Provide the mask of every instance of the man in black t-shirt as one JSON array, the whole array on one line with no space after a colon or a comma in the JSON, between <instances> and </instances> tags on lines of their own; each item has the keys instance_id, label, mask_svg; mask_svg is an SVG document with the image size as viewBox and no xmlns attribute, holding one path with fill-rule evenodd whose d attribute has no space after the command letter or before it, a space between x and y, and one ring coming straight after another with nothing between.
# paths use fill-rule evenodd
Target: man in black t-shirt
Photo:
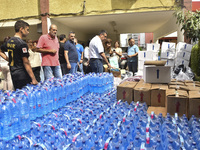
<instances>
[{"instance_id":1,"label":"man in black t-shirt","mask_svg":"<svg viewBox=\"0 0 200 150\"><path fill-rule=\"evenodd\" d=\"M59 52L59 60L62 72L62 75L67 74L67 65L64 54L64 47L66 40L66 35L65 34L61 34L59 37L60 40L59 45L60 45Z\"/></svg>"},{"instance_id":2,"label":"man in black t-shirt","mask_svg":"<svg viewBox=\"0 0 200 150\"><path fill-rule=\"evenodd\" d=\"M68 36L69 38L69 40L65 43L64 48L64 53L67 64L68 73L75 73L77 72L78 64L77 66L78 60L78 53L76 49L76 46L74 42L75 36L75 32L71 31L70 31Z\"/></svg>"},{"instance_id":3,"label":"man in black t-shirt","mask_svg":"<svg viewBox=\"0 0 200 150\"><path fill-rule=\"evenodd\" d=\"M9 63L11 75L13 83L15 89L21 89L21 88L29 83L33 84L37 84L38 83L34 75L28 59L29 55L28 51L28 47L26 43L22 39L22 37L26 37L29 33L29 24L21 20L20 20L15 23L15 33L14 37L13 37L7 41L5 48L5 51L7 51L9 55ZM8 59L7 57L6 60Z\"/></svg>"}]
</instances>

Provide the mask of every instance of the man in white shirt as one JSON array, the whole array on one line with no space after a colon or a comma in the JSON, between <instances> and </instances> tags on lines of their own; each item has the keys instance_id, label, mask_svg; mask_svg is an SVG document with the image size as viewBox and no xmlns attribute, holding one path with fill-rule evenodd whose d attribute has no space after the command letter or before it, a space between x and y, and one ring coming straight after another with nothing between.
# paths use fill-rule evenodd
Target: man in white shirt
<instances>
[{"instance_id":1,"label":"man in white shirt","mask_svg":"<svg viewBox=\"0 0 200 150\"><path fill-rule=\"evenodd\" d=\"M93 72L98 73L102 73L103 71L103 66L102 59L104 59L106 63L107 63L110 68L111 68L111 66L106 57L104 51L104 49L102 41L106 39L107 37L107 32L105 30L101 30L98 36L97 34L90 42L89 47L89 51L90 61L89 63L91 67L92 71Z\"/></svg>"}]
</instances>

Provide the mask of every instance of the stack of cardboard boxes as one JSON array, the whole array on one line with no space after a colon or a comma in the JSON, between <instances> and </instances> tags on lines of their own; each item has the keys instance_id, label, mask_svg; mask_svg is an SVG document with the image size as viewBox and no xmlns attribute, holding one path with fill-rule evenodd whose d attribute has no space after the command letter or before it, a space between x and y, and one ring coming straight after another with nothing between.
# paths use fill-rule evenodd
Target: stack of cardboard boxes
<instances>
[{"instance_id":1,"label":"stack of cardboard boxes","mask_svg":"<svg viewBox=\"0 0 200 150\"><path fill-rule=\"evenodd\" d=\"M174 67L175 61L176 51L175 47L175 43L167 42L162 42L161 53L161 60L165 60L166 62L166 66Z\"/></svg>"},{"instance_id":2,"label":"stack of cardboard boxes","mask_svg":"<svg viewBox=\"0 0 200 150\"><path fill-rule=\"evenodd\" d=\"M146 102L146 103L149 107L148 108L148 112L153 111L155 112L155 114L163 113L163 116L165 116L167 112L173 115L177 112L180 117L184 114L190 118L193 115L197 116L195 117L200 117L200 83L198 82L193 82L189 81L181 82L173 80L170 83L166 84L155 84L145 83L143 79L138 82L133 82L127 81L117 87L117 99L119 100L123 100L128 101L128 104L135 100L135 102L140 101L141 103Z\"/></svg>"},{"instance_id":3,"label":"stack of cardboard boxes","mask_svg":"<svg viewBox=\"0 0 200 150\"><path fill-rule=\"evenodd\" d=\"M143 74L144 62L145 61L158 60L158 53L160 48L160 44L156 44L154 43L152 44L147 44L147 51L139 51L138 54L138 70L139 74L143 75L141 74Z\"/></svg>"},{"instance_id":4,"label":"stack of cardboard boxes","mask_svg":"<svg viewBox=\"0 0 200 150\"><path fill-rule=\"evenodd\" d=\"M178 66L183 64L186 68L187 67L189 66L189 62L191 54L191 52L193 45L184 43L183 42L179 42L177 45L176 50L176 55L175 66Z\"/></svg>"}]
</instances>

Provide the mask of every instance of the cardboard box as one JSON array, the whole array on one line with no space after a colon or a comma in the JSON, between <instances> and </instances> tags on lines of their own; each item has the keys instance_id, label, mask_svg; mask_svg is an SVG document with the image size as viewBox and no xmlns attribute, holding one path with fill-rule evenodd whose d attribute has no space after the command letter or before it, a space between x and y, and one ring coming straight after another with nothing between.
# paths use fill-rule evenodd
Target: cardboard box
<instances>
[{"instance_id":1,"label":"cardboard box","mask_svg":"<svg viewBox=\"0 0 200 150\"><path fill-rule=\"evenodd\" d=\"M151 100L151 93L150 95L151 84L146 83L142 82L140 82L135 86L134 91L134 101L136 102L138 101L144 103L145 101L147 105L150 105L151 103L150 104Z\"/></svg>"},{"instance_id":2,"label":"cardboard box","mask_svg":"<svg viewBox=\"0 0 200 150\"><path fill-rule=\"evenodd\" d=\"M138 60L138 70L143 70L144 66L144 60Z\"/></svg>"},{"instance_id":3,"label":"cardboard box","mask_svg":"<svg viewBox=\"0 0 200 150\"><path fill-rule=\"evenodd\" d=\"M162 60L163 58L168 59L175 59L176 54L175 51L175 50L166 50L168 51L161 52L161 56Z\"/></svg>"},{"instance_id":4,"label":"cardboard box","mask_svg":"<svg viewBox=\"0 0 200 150\"><path fill-rule=\"evenodd\" d=\"M193 115L194 115L199 118L200 116L200 92L198 91L189 91L189 112L188 110L189 114L188 116L189 118Z\"/></svg>"},{"instance_id":5,"label":"cardboard box","mask_svg":"<svg viewBox=\"0 0 200 150\"><path fill-rule=\"evenodd\" d=\"M145 82L150 83L169 83L171 80L171 67L169 66L159 66L149 65L145 65L143 71L144 71L143 74L143 78Z\"/></svg>"},{"instance_id":6,"label":"cardboard box","mask_svg":"<svg viewBox=\"0 0 200 150\"><path fill-rule=\"evenodd\" d=\"M170 42L162 42L161 53L168 51L172 51L175 52L175 45L177 44Z\"/></svg>"},{"instance_id":7,"label":"cardboard box","mask_svg":"<svg viewBox=\"0 0 200 150\"><path fill-rule=\"evenodd\" d=\"M175 80L171 80L171 82L167 84L170 85L185 85L185 83L180 81Z\"/></svg>"},{"instance_id":8,"label":"cardboard box","mask_svg":"<svg viewBox=\"0 0 200 150\"><path fill-rule=\"evenodd\" d=\"M178 57L185 60L189 61L190 59L191 53L190 53L186 51L180 51L176 53L176 57Z\"/></svg>"},{"instance_id":9,"label":"cardboard box","mask_svg":"<svg viewBox=\"0 0 200 150\"><path fill-rule=\"evenodd\" d=\"M118 70L110 70L110 72L114 75L112 76L117 77L121 78L121 73L120 69Z\"/></svg>"},{"instance_id":10,"label":"cardboard box","mask_svg":"<svg viewBox=\"0 0 200 150\"><path fill-rule=\"evenodd\" d=\"M138 54L138 60L146 60L147 55L147 51L139 51Z\"/></svg>"},{"instance_id":11,"label":"cardboard box","mask_svg":"<svg viewBox=\"0 0 200 150\"><path fill-rule=\"evenodd\" d=\"M175 66L184 65L184 67L188 67L189 65L189 61L185 60L186 59L178 58L178 56L175 60Z\"/></svg>"},{"instance_id":12,"label":"cardboard box","mask_svg":"<svg viewBox=\"0 0 200 150\"><path fill-rule=\"evenodd\" d=\"M158 52L152 51L139 51L138 54L138 60L144 60L142 61L147 60L158 60Z\"/></svg>"},{"instance_id":13,"label":"cardboard box","mask_svg":"<svg viewBox=\"0 0 200 150\"><path fill-rule=\"evenodd\" d=\"M183 50L189 52L190 54L193 46L193 45L182 42L180 42L177 44L176 51L182 51Z\"/></svg>"},{"instance_id":14,"label":"cardboard box","mask_svg":"<svg viewBox=\"0 0 200 150\"><path fill-rule=\"evenodd\" d=\"M130 104L133 100L134 96L134 92L133 92L135 85L136 87L137 82L134 82L126 81L121 84L117 86L117 100L124 100L128 102Z\"/></svg>"},{"instance_id":15,"label":"cardboard box","mask_svg":"<svg viewBox=\"0 0 200 150\"><path fill-rule=\"evenodd\" d=\"M165 117L167 113L166 108L167 107L155 107L149 106L147 112L148 114L152 114L150 113L153 112L157 115L159 115L161 112L164 118Z\"/></svg>"},{"instance_id":16,"label":"cardboard box","mask_svg":"<svg viewBox=\"0 0 200 150\"><path fill-rule=\"evenodd\" d=\"M152 51L159 52L160 48L160 44L150 43L152 44L148 43L147 46L147 51Z\"/></svg>"},{"instance_id":17,"label":"cardboard box","mask_svg":"<svg viewBox=\"0 0 200 150\"><path fill-rule=\"evenodd\" d=\"M175 115L173 114L178 113L179 116L183 116L181 115L186 114L187 117L188 115L188 100L189 102L188 93L186 91L180 90L179 90L170 89L166 91L167 98L166 103L167 112L171 114L171 115Z\"/></svg>"},{"instance_id":18,"label":"cardboard box","mask_svg":"<svg viewBox=\"0 0 200 150\"><path fill-rule=\"evenodd\" d=\"M152 84L151 91L151 106L158 106L165 107L166 95L166 90L168 89L168 85L166 84Z\"/></svg>"},{"instance_id":19,"label":"cardboard box","mask_svg":"<svg viewBox=\"0 0 200 150\"><path fill-rule=\"evenodd\" d=\"M164 59L162 58L161 60L167 61L166 62L165 66L169 66L174 67L175 63L175 60L173 59Z\"/></svg>"}]
</instances>

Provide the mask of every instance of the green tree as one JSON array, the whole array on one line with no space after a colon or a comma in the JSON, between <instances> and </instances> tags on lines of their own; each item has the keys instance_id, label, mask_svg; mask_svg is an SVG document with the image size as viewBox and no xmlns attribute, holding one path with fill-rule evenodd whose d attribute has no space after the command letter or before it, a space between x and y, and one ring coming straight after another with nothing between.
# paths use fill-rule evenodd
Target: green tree
<instances>
[{"instance_id":1,"label":"green tree","mask_svg":"<svg viewBox=\"0 0 200 150\"><path fill-rule=\"evenodd\" d=\"M185 31L184 32L185 37L194 41L198 41L198 46L197 44L194 48L193 46L191 57L191 67L194 73L198 76L200 76L200 40L200 11L197 10L196 12L186 11L185 11L181 9L177 9L174 14L174 15L177 19L177 24L181 25L181 30Z\"/></svg>"}]
</instances>

